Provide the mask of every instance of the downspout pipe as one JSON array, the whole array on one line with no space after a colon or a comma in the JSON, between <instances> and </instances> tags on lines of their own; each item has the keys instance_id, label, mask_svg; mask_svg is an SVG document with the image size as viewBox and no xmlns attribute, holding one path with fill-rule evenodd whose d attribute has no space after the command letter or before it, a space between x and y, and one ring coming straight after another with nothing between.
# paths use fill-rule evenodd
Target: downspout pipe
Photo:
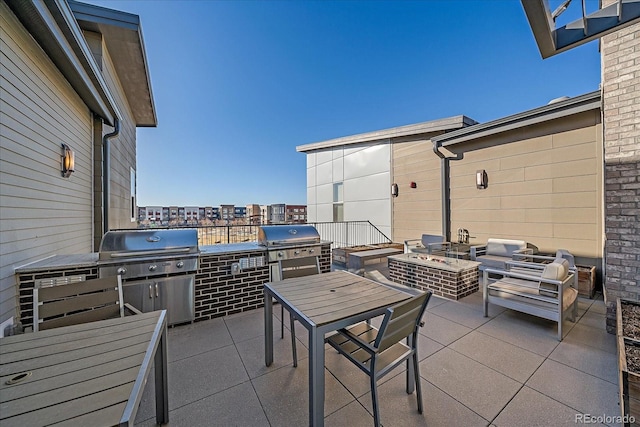
<instances>
[{"instance_id":1,"label":"downspout pipe","mask_svg":"<svg viewBox=\"0 0 640 427\"><path fill-rule=\"evenodd\" d=\"M113 138L119 135L120 131L120 121L116 116L114 119L114 131L103 136L102 141L102 164L103 172L102 176L103 182L103 234L109 231L109 220L110 198L110 141Z\"/></svg>"},{"instance_id":2,"label":"downspout pipe","mask_svg":"<svg viewBox=\"0 0 640 427\"><path fill-rule=\"evenodd\" d=\"M460 153L453 157L448 157L439 150L440 147L436 141L433 141L433 151L441 160L441 201L442 205L441 209L442 215L442 233L446 241L451 241L451 218L450 195L450 160L463 160L464 154Z\"/></svg>"}]
</instances>

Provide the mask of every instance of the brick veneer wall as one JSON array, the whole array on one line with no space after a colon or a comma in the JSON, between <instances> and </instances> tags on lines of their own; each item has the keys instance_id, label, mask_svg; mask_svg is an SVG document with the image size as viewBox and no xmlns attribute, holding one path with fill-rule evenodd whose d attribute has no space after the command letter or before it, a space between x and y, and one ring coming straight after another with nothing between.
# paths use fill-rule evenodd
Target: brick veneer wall
<instances>
[{"instance_id":1,"label":"brick veneer wall","mask_svg":"<svg viewBox=\"0 0 640 427\"><path fill-rule=\"evenodd\" d=\"M267 256L265 251L259 250L248 252L231 252L215 254L205 254L200 256L198 269L195 280L195 303L196 321L211 319L263 307L263 284L269 281L269 269L267 265L245 270L238 274L231 274L231 265L243 258ZM20 321L23 326L30 326L33 321L33 291L36 280L50 278L84 275L86 279L98 278L98 269L96 265L91 267L77 268L64 267L40 272L25 272L17 275L19 291ZM325 273L331 271L331 252L330 243L322 246L320 261L321 272Z\"/></svg>"},{"instance_id":2,"label":"brick veneer wall","mask_svg":"<svg viewBox=\"0 0 640 427\"><path fill-rule=\"evenodd\" d=\"M231 266L242 258L266 256L264 251L245 252L212 254L201 256L195 284L195 299L196 321L205 320L229 315L259 308L264 306L263 291L263 284L269 281L269 266L265 266L247 269L235 275L231 273ZM323 245L320 257L320 266L322 274L331 270L331 253L330 244Z\"/></svg>"},{"instance_id":3,"label":"brick veneer wall","mask_svg":"<svg viewBox=\"0 0 640 427\"><path fill-rule=\"evenodd\" d=\"M602 54L602 86L605 163L604 177L605 181L605 277L604 286L607 305L607 332L615 333L615 306L617 297L640 301L640 24L636 24L606 36L602 38L601 50ZM607 0L602 3L606 5L616 0Z\"/></svg>"},{"instance_id":4,"label":"brick veneer wall","mask_svg":"<svg viewBox=\"0 0 640 427\"><path fill-rule=\"evenodd\" d=\"M462 298L479 290L478 269L477 267L457 272L448 271L410 263L403 262L389 258L388 261L390 279L395 282L417 288L423 290L431 290L435 295L455 300Z\"/></svg>"},{"instance_id":5,"label":"brick veneer wall","mask_svg":"<svg viewBox=\"0 0 640 427\"><path fill-rule=\"evenodd\" d=\"M37 280L52 278L75 276L84 276L84 280L88 280L98 278L98 268L96 267L65 268L55 269L51 269L46 271L28 272L17 274L18 287L19 291L18 295L19 301L19 320L23 327L30 327L33 323L33 291Z\"/></svg>"}]
</instances>

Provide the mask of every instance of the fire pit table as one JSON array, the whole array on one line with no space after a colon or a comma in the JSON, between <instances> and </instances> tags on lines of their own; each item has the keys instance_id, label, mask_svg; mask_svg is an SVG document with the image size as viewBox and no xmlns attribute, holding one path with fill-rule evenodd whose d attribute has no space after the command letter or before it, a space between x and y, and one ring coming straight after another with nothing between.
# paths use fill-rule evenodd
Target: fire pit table
<instances>
[{"instance_id":1,"label":"fire pit table","mask_svg":"<svg viewBox=\"0 0 640 427\"><path fill-rule=\"evenodd\" d=\"M424 254L408 253L407 254L388 256L388 262L390 279L394 282L424 290L431 290L433 294L450 299L457 300L479 290L478 270L479 262Z\"/></svg>"}]
</instances>

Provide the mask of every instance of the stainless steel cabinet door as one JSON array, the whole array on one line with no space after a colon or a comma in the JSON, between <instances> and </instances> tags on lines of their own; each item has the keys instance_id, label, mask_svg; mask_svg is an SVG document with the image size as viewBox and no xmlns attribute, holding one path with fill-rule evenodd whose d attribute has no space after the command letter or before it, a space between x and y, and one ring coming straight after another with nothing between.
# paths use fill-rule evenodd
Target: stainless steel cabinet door
<instances>
[{"instance_id":1,"label":"stainless steel cabinet door","mask_svg":"<svg viewBox=\"0 0 640 427\"><path fill-rule=\"evenodd\" d=\"M123 286L123 297L125 302L130 304L142 312L147 312L154 311L154 305L155 295L153 291L153 281L144 281L142 282L125 283Z\"/></svg>"},{"instance_id":2,"label":"stainless steel cabinet door","mask_svg":"<svg viewBox=\"0 0 640 427\"><path fill-rule=\"evenodd\" d=\"M154 287L153 292L155 296L154 310L167 309L168 321L170 325L179 323L190 322L195 319L195 300L194 296L195 288L195 281L193 276L178 276L174 277L164 278L154 280Z\"/></svg>"}]
</instances>

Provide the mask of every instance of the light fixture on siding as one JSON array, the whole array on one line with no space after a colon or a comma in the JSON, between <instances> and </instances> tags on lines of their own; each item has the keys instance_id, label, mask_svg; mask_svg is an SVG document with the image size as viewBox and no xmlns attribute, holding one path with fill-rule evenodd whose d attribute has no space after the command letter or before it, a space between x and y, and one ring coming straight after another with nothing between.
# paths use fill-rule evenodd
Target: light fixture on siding
<instances>
[{"instance_id":1,"label":"light fixture on siding","mask_svg":"<svg viewBox=\"0 0 640 427\"><path fill-rule=\"evenodd\" d=\"M68 146L66 144L62 144L61 169L62 177L68 178L75 169L75 154L73 150Z\"/></svg>"},{"instance_id":2,"label":"light fixture on siding","mask_svg":"<svg viewBox=\"0 0 640 427\"><path fill-rule=\"evenodd\" d=\"M476 173L476 185L477 189L486 189L488 185L488 176L485 170L478 170Z\"/></svg>"}]
</instances>

